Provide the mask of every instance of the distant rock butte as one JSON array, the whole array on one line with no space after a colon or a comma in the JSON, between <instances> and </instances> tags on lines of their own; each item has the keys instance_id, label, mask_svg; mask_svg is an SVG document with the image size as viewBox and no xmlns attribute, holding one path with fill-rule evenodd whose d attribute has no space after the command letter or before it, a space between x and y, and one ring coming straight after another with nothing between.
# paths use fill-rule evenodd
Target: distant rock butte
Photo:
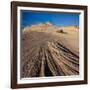
<instances>
[{"instance_id":1,"label":"distant rock butte","mask_svg":"<svg viewBox=\"0 0 90 90\"><path fill-rule=\"evenodd\" d=\"M57 27L55 25L49 22L45 22L47 23L41 23L34 25L28 26L23 29L23 32L27 32L36 30L41 31L45 30L43 31L48 30L55 29Z\"/></svg>"},{"instance_id":2,"label":"distant rock butte","mask_svg":"<svg viewBox=\"0 0 90 90\"><path fill-rule=\"evenodd\" d=\"M79 30L79 26L73 26L75 25L71 26L62 26L64 27L60 26L56 26L50 22L45 22L47 23L41 23L29 26L25 27L23 30L24 34L25 32L38 31L47 31L54 30L54 31L62 29L64 30L65 29L69 30L67 29L71 30L69 29L74 30Z\"/></svg>"}]
</instances>

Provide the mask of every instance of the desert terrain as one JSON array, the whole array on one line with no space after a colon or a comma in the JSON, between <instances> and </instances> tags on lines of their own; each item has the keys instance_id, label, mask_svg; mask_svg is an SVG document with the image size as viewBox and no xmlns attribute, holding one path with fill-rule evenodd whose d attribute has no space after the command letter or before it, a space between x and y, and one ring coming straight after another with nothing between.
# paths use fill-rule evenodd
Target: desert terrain
<instances>
[{"instance_id":1,"label":"desert terrain","mask_svg":"<svg viewBox=\"0 0 90 90\"><path fill-rule=\"evenodd\" d=\"M21 78L36 77L40 77L57 76L66 76L75 75L79 75L79 27L77 26L64 26L62 27L56 26L49 22L45 22L47 23L42 23L26 27L22 30L21 41Z\"/></svg>"}]
</instances>

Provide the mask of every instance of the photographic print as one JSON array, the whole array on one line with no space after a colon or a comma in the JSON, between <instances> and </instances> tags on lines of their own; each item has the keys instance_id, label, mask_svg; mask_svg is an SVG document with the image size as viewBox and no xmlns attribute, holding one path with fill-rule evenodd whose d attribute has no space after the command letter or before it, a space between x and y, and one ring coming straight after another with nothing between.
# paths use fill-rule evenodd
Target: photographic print
<instances>
[{"instance_id":1,"label":"photographic print","mask_svg":"<svg viewBox=\"0 0 90 90\"><path fill-rule=\"evenodd\" d=\"M21 12L21 64L21 78L32 77L39 77L58 76L64 76L75 75L79 75L79 14L75 13L65 13L61 12L57 13L51 12L44 12L25 10L27 11L23 10Z\"/></svg>"},{"instance_id":2,"label":"photographic print","mask_svg":"<svg viewBox=\"0 0 90 90\"><path fill-rule=\"evenodd\" d=\"M12 88L32 87L45 86L62 85L83 84L87 83L87 7L85 6L64 5L54 4L33 3L23 2L12 2L12 31L13 43L12 48L13 46L12 54L13 52L12 60L13 58L12 67L12 76L11 78L12 80L11 84Z\"/></svg>"}]
</instances>

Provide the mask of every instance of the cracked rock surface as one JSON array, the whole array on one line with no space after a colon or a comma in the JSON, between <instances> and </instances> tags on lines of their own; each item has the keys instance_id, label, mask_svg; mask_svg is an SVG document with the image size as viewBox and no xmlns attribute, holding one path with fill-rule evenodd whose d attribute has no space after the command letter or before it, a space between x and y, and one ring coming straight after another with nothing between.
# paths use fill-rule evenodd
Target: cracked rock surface
<instances>
[{"instance_id":1,"label":"cracked rock surface","mask_svg":"<svg viewBox=\"0 0 90 90\"><path fill-rule=\"evenodd\" d=\"M75 29L77 28L73 26L73 30L71 30L71 26L67 28L66 27L62 30L67 33L59 33L57 32L60 28L53 26L52 24L44 26L46 25L42 24L44 25L41 24L41 26L36 25L36 26L25 28L27 29L22 30L21 45L21 78L36 77L40 77L57 76L66 76L75 75L79 75L79 31Z\"/></svg>"}]
</instances>

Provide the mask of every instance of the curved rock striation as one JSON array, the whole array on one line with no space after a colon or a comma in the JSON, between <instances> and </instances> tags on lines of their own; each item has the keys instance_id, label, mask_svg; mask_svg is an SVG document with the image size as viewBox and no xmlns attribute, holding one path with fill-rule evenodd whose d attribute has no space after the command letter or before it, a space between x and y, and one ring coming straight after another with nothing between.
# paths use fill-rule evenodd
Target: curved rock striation
<instances>
[{"instance_id":1,"label":"curved rock striation","mask_svg":"<svg viewBox=\"0 0 90 90\"><path fill-rule=\"evenodd\" d=\"M46 32L38 32L37 30L31 31L29 33L29 30L25 32L25 28L23 34L22 32L21 45L22 43L21 48L21 78L32 77L39 77L56 76L66 76L75 75L79 75L79 51L78 47L79 47L78 43L77 44L77 46L73 45L74 40L76 40L75 42L78 42L77 39L76 34L74 38L73 33L72 35L72 39L68 34L69 34L67 30L67 34L64 35L62 33L58 34L58 33L52 30L50 33Z\"/></svg>"}]
</instances>

